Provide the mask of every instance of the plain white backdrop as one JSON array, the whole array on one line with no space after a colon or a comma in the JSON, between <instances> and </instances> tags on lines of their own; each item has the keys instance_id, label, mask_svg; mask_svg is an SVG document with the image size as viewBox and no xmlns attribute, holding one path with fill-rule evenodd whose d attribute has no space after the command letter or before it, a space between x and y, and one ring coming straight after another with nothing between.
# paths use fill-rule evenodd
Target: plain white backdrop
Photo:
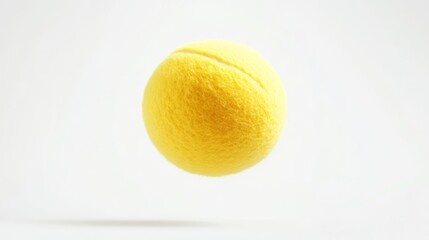
<instances>
[{"instance_id":1,"label":"plain white backdrop","mask_svg":"<svg viewBox=\"0 0 429 240\"><path fill-rule=\"evenodd\" d=\"M427 239L429 235L429 46L428 1L385 0L345 1L336 0L316 1L11 1L0 0L0 220L0 239L9 239L189 239L377 239ZM148 79L155 68L174 49L188 42L201 39L226 39L243 43L259 51L275 68L283 79L288 97L288 117L283 135L273 152L257 166L238 174L220 178L203 177L184 172L166 161L151 143L143 124L141 113L142 94ZM48 224L39 220L56 219Z\"/></svg>"}]
</instances>

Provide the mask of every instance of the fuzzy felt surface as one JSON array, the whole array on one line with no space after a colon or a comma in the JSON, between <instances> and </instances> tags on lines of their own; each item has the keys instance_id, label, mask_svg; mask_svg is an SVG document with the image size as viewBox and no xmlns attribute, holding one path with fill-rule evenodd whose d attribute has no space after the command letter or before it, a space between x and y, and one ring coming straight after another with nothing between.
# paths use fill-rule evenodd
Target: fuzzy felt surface
<instances>
[{"instance_id":1,"label":"fuzzy felt surface","mask_svg":"<svg viewBox=\"0 0 429 240\"><path fill-rule=\"evenodd\" d=\"M226 41L209 40L191 43L176 50L159 65L151 77L146 87L143 102L143 115L147 131L152 141L157 148L167 159L180 168L192 173L210 176L220 176L235 173L250 167L261 161L273 148L279 137L284 125L286 114L286 99L283 85L277 74L268 62L263 59L256 51L237 43Z\"/></svg>"}]
</instances>

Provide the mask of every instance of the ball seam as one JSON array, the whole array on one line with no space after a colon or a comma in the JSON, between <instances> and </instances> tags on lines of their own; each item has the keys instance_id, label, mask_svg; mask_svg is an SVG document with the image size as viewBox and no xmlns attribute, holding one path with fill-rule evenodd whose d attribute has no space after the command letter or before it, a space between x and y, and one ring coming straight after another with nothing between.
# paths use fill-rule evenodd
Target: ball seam
<instances>
[{"instance_id":1,"label":"ball seam","mask_svg":"<svg viewBox=\"0 0 429 240\"><path fill-rule=\"evenodd\" d=\"M217 56L213 55L191 49L181 49L174 52L173 51L173 55L175 53L192 54L207 58L218 62L229 67L231 67L246 75L247 76L261 88L264 90L266 90L265 86L263 85L261 81L254 77L250 74L240 67L236 65L226 61L222 59Z\"/></svg>"}]
</instances>

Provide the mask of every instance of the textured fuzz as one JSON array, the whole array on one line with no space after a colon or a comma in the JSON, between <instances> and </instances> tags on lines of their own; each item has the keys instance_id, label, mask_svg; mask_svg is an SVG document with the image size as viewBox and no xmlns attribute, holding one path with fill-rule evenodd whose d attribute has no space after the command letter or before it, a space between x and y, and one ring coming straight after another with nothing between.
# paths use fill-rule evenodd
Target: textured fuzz
<instances>
[{"instance_id":1,"label":"textured fuzz","mask_svg":"<svg viewBox=\"0 0 429 240\"><path fill-rule=\"evenodd\" d=\"M211 176L220 176L235 173L245 169L259 162L268 154L275 144L283 128L286 114L286 101L282 83L272 67L255 51L240 44L224 41L201 41L195 42L178 49L159 65L146 86L143 103L143 113L146 127L153 142L157 148L167 159L180 168L193 173Z\"/></svg>"}]
</instances>

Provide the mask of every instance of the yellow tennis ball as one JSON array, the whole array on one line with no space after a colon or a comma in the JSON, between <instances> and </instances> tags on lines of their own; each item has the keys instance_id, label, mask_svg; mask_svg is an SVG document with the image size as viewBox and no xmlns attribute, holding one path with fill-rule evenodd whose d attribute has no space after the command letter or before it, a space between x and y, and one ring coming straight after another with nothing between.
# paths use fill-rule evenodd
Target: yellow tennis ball
<instances>
[{"instance_id":1,"label":"yellow tennis ball","mask_svg":"<svg viewBox=\"0 0 429 240\"><path fill-rule=\"evenodd\" d=\"M250 167L261 161L272 149L278 140L284 125L286 114L286 101L284 89L281 80L270 64L266 61L255 51L243 45L227 41L208 40L191 43L176 50L159 65L151 77L146 87L143 102L143 112L145 124L149 135L152 141L157 148L167 159L180 168L193 173L210 176L220 176L235 173Z\"/></svg>"}]
</instances>

